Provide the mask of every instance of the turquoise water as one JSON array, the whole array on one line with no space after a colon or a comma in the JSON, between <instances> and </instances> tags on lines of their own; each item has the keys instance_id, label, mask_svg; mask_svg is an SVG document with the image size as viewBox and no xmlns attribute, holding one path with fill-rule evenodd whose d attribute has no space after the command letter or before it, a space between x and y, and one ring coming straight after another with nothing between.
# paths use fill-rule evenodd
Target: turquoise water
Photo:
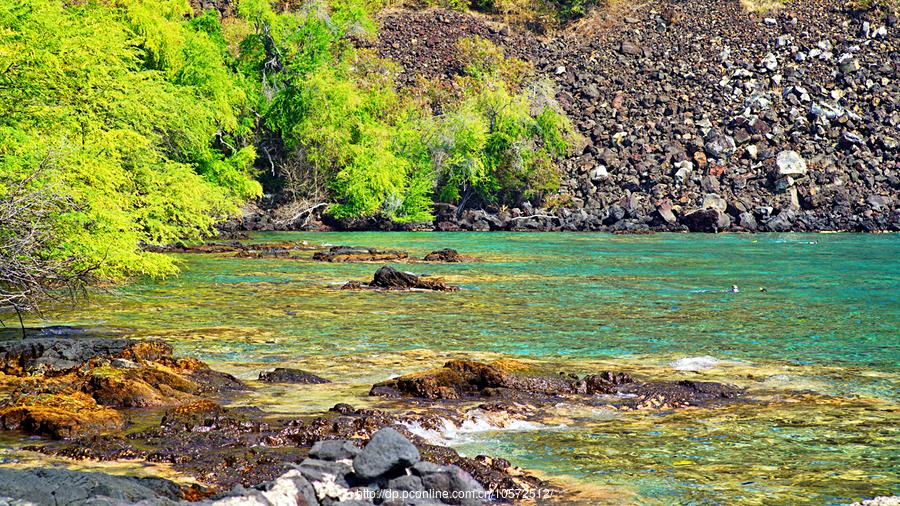
<instances>
[{"instance_id":1,"label":"turquoise water","mask_svg":"<svg viewBox=\"0 0 900 506\"><path fill-rule=\"evenodd\" d=\"M694 378L728 381L745 386L763 404L673 413L560 413L563 427L478 432L451 441L463 451L498 454L586 493L585 503L784 504L835 503L900 492L898 440L900 367L900 235L676 235L618 236L599 234L274 233L257 236L256 240L290 240L404 249L419 257L434 249L452 247L485 262L464 264L403 264L405 270L442 276L464 289L454 293L391 293L339 291L333 287L350 279L370 279L376 264L327 264L285 259L240 259L222 255L182 255L183 274L161 282L143 282L95 295L85 307L51 309L39 323L94 325L131 329L135 335L168 338L180 350L250 380L262 369L278 365L301 367L338 380L339 389L263 387L247 401L275 412L295 413L323 409L339 399L365 405L367 386L392 375L428 368L454 356L525 358L552 367L584 372L601 368L621 368L645 377ZM734 283L741 293L726 291Z\"/></svg>"}]
</instances>

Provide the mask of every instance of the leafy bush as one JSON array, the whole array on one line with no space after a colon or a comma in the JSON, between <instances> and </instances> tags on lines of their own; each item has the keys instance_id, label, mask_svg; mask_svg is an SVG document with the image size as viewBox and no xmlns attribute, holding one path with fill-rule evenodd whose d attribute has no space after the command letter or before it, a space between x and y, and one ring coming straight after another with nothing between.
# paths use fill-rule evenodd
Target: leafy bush
<instances>
[{"instance_id":1,"label":"leafy bush","mask_svg":"<svg viewBox=\"0 0 900 506\"><path fill-rule=\"evenodd\" d=\"M61 211L33 214L49 221L56 240L46 244L45 258L65 259L72 272L90 268L101 279L119 279L136 274L162 275L176 271L173 259L140 251L139 244L202 238L210 233L214 224L237 210L238 204L261 193L249 170L255 155L253 147L240 142L242 117L246 112L246 96L226 63L226 53L216 21L209 17L195 23L183 20L189 6L183 1L122 0L113 6L91 3L67 6L59 0L16 0L0 4L0 149L0 186L9 188L24 181L26 194L48 187L72 204ZM28 177L43 170L41 178Z\"/></svg>"},{"instance_id":2,"label":"leafy bush","mask_svg":"<svg viewBox=\"0 0 900 506\"><path fill-rule=\"evenodd\" d=\"M462 94L457 103L444 106L447 111L438 122L437 134L431 148L439 192L439 199L450 202L458 202L463 208L474 198L480 202L517 205L527 200L538 204L545 195L558 190L560 175L556 161L564 156L575 135L571 125L554 100L551 86L547 83L534 81L532 68L524 62L504 56L501 50L485 39L474 37L461 39L458 44L460 61L466 73L457 81Z\"/></svg>"}]
</instances>

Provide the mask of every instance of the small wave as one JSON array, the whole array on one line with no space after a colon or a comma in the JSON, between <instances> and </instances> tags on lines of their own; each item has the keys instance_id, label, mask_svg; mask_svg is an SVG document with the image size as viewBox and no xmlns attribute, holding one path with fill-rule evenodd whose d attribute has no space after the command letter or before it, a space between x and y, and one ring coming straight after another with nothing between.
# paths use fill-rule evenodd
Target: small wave
<instances>
[{"instance_id":1,"label":"small wave","mask_svg":"<svg viewBox=\"0 0 900 506\"><path fill-rule=\"evenodd\" d=\"M506 431L528 431L552 428L544 424L490 414L479 410L473 410L466 414L466 419L458 425L449 419L442 419L439 427L424 427L418 422L408 422L403 424L410 432L435 445L447 446L469 442L475 439L478 434L489 432Z\"/></svg>"},{"instance_id":2,"label":"small wave","mask_svg":"<svg viewBox=\"0 0 900 506\"><path fill-rule=\"evenodd\" d=\"M707 355L702 356L681 358L672 363L671 366L675 369L681 371L695 371L706 370L714 368L721 364L722 362L714 357Z\"/></svg>"}]
</instances>

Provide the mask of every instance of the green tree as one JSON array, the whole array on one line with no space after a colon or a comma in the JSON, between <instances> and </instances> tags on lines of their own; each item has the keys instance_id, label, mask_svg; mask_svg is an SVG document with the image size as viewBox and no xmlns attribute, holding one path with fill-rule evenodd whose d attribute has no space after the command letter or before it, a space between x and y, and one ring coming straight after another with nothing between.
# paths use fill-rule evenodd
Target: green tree
<instances>
[{"instance_id":1,"label":"green tree","mask_svg":"<svg viewBox=\"0 0 900 506\"><path fill-rule=\"evenodd\" d=\"M72 204L62 210L34 215L50 221L56 240L44 244L43 256L62 261L73 273L89 268L98 278L116 280L139 274L166 275L176 271L173 259L141 251L141 244L200 238L212 233L214 223L237 211L239 203L261 193L249 170L255 157L253 147L241 142L244 115L249 114L245 92L231 70L216 20L209 18L195 23L183 17L190 9L185 1L122 0L111 6L92 2L70 5L58 0L14 0L0 4L0 188L10 188L24 181L31 192L46 186ZM40 171L41 178L29 178Z\"/></svg>"}]
</instances>

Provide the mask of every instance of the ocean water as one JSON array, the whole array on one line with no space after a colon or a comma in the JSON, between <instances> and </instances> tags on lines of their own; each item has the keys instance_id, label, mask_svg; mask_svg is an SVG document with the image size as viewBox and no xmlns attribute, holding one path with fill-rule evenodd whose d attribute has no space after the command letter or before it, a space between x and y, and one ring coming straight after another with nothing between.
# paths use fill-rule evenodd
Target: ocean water
<instances>
[{"instance_id":1,"label":"ocean water","mask_svg":"<svg viewBox=\"0 0 900 506\"><path fill-rule=\"evenodd\" d=\"M71 324L126 329L132 335L167 339L183 352L250 381L262 370L277 366L300 367L336 381L335 385L291 387L263 385L242 401L276 413L306 413L328 408L336 402L366 405L377 401L366 396L369 386L390 376L437 366L452 357L518 358L548 369L583 373L608 369L623 370L643 378L721 380L747 387L752 403L712 409L616 413L562 405L541 424L519 424L501 429L476 420L469 426L434 436L468 454L488 453L539 473L577 493L564 502L627 504L843 504L875 495L900 495L900 236L843 234L691 235L522 234L512 233L269 233L253 237L258 241L285 240L403 249L419 257L434 249L452 247L485 261L465 264L401 264L403 270L442 276L463 289L454 293L341 291L334 288L349 279L368 280L379 265L322 263L287 259L239 259L224 255L181 255L183 274L163 281L144 281L98 293L78 308L52 308L29 324Z\"/></svg>"}]
</instances>

